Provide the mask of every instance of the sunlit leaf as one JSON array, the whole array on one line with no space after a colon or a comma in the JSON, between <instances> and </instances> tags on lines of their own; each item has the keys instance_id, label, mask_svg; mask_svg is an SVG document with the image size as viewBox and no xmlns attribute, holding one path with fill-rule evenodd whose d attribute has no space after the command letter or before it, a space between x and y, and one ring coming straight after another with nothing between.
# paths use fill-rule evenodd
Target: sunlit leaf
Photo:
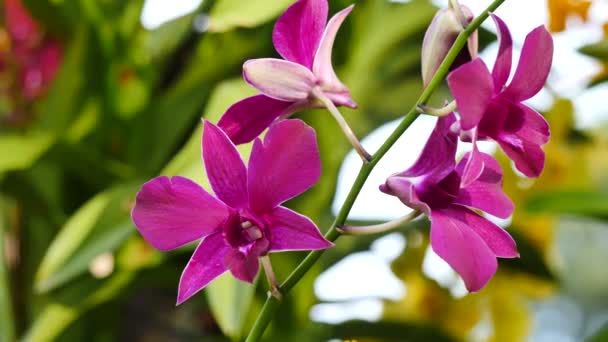
<instances>
[{"instance_id":1,"label":"sunlit leaf","mask_svg":"<svg viewBox=\"0 0 608 342\"><path fill-rule=\"evenodd\" d=\"M0 158L0 174L9 171L24 169L29 167L44 153L48 150L54 141L54 136L47 134L34 134L24 135L4 135L0 136L0 150L2 154Z\"/></svg>"},{"instance_id":2,"label":"sunlit leaf","mask_svg":"<svg viewBox=\"0 0 608 342\"><path fill-rule=\"evenodd\" d=\"M25 335L22 340L28 342L51 341L55 341L67 327L75 321L88 310L95 306L103 303L114 297L122 291L132 280L135 273L129 272L113 274L110 278L100 284L96 282L83 284L83 288L76 292L81 296L80 301L76 300L69 304L62 302L56 302L47 304L42 310Z\"/></svg>"},{"instance_id":3,"label":"sunlit leaf","mask_svg":"<svg viewBox=\"0 0 608 342\"><path fill-rule=\"evenodd\" d=\"M589 56L608 61L608 40L602 40L600 42L584 46L579 49L580 52Z\"/></svg>"},{"instance_id":4,"label":"sunlit leaf","mask_svg":"<svg viewBox=\"0 0 608 342\"><path fill-rule=\"evenodd\" d=\"M242 329L246 318L246 314L253 298L255 287L251 285L238 280L229 273L225 273L210 284L205 290L209 304L214 316L223 332L234 340L239 340L243 332Z\"/></svg>"},{"instance_id":5,"label":"sunlit leaf","mask_svg":"<svg viewBox=\"0 0 608 342\"><path fill-rule=\"evenodd\" d=\"M129 236L135 231L130 219L130 212L135 193L140 184L136 183L117 187L95 196L75 213L61 230L49 248L41 264L36 276L36 287L38 291L45 292L55 288L63 284L87 270L91 261L100 254L114 250Z\"/></svg>"},{"instance_id":6,"label":"sunlit leaf","mask_svg":"<svg viewBox=\"0 0 608 342\"><path fill-rule=\"evenodd\" d=\"M525 204L525 208L532 212L540 212L560 214L568 213L573 214L599 216L608 216L608 193L591 191L577 190L562 190L560 191L546 192L535 194L528 199Z\"/></svg>"},{"instance_id":7,"label":"sunlit leaf","mask_svg":"<svg viewBox=\"0 0 608 342\"><path fill-rule=\"evenodd\" d=\"M209 15L209 31L218 32L226 31L238 27L254 27L264 23L278 16L289 4L294 2L291 0L260 0L254 1L228 0L219 0L213 7Z\"/></svg>"}]
</instances>

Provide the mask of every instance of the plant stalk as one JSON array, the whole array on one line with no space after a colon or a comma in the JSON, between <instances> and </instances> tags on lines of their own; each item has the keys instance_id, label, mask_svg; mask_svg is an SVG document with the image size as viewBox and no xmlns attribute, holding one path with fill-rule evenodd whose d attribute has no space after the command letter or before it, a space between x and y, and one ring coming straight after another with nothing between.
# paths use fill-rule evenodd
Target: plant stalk
<instances>
[{"instance_id":1,"label":"plant stalk","mask_svg":"<svg viewBox=\"0 0 608 342\"><path fill-rule=\"evenodd\" d=\"M376 234L396 229L413 220L420 216L422 212L416 210L401 218L383 223L379 224L363 226L353 226L347 225L336 227L336 230L342 235L365 235Z\"/></svg>"},{"instance_id":2,"label":"plant stalk","mask_svg":"<svg viewBox=\"0 0 608 342\"><path fill-rule=\"evenodd\" d=\"M321 101L326 108L332 115L357 153L358 153L365 164L370 161L372 157L365 149L360 142L342 115L332 101L318 88L313 88L312 94L320 101Z\"/></svg>"}]
</instances>

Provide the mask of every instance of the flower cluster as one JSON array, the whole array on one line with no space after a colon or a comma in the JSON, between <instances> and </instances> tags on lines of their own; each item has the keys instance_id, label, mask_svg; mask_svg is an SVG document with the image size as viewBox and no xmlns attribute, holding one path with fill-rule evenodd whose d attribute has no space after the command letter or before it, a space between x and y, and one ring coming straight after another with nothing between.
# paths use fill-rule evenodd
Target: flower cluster
<instances>
[{"instance_id":1,"label":"flower cluster","mask_svg":"<svg viewBox=\"0 0 608 342\"><path fill-rule=\"evenodd\" d=\"M517 69L509 85L505 85L511 71L512 49L512 38L506 25L497 15L492 15L498 31L500 43L496 62L491 73L481 59L477 58L459 67L448 75L448 84L458 109L459 119L453 112L440 118L417 162L407 170L390 176L379 189L388 194L396 196L406 205L427 214L431 222L431 245L434 251L461 275L469 291L478 291L490 280L497 268L497 257L508 258L518 257L515 243L505 231L470 209L476 209L501 218L510 217L514 205L502 190L502 171L497 161L491 156L479 151L476 144L478 140L492 139L498 143L520 172L529 177L538 177L544 166L544 153L540 147L549 140L549 126L541 115L521 102L539 92L548 76L552 60L553 48L552 37L542 25L529 33L525 40ZM466 154L456 165L455 158L459 135L461 140L473 142L473 150Z\"/></svg>"},{"instance_id":2,"label":"flower cluster","mask_svg":"<svg viewBox=\"0 0 608 342\"><path fill-rule=\"evenodd\" d=\"M54 79L62 59L62 49L59 43L46 35L35 20L27 12L20 0L5 0L4 5L4 14L6 26L6 31L0 30L0 75L2 75L2 96L8 96L14 104L12 110L19 106L18 101L31 101L44 94L50 83Z\"/></svg>"},{"instance_id":3,"label":"flower cluster","mask_svg":"<svg viewBox=\"0 0 608 342\"><path fill-rule=\"evenodd\" d=\"M357 108L348 89L338 78L331 63L332 47L339 28L353 8L349 7L339 12L327 22L328 8L327 0L298 0L283 13L275 25L272 37L276 50L284 59L265 58L247 61L243 66L243 79L262 93L236 103L228 109L217 125L205 121L202 142L204 164L214 196L192 181L179 177L158 177L144 184L138 194L132 214L133 222L146 240L160 250L169 250L202 239L184 270L179 285L178 304L188 299L221 274L227 271L240 280L252 283L258 273L260 259L275 295L281 296L268 257L268 253L293 250L321 250L332 246L311 220L280 205L310 188L320 178L321 164L314 130L300 120L288 119L293 113L312 108L326 108L336 119L349 140L366 163L372 158L361 146L337 109L341 106ZM407 170L390 176L380 188L382 192L398 197L404 204L427 215L431 221L431 244L433 249L461 275L469 291L477 291L487 283L497 269L497 257L510 258L519 256L515 243L507 232L479 214L476 210L507 219L515 207L502 189L502 169L493 157L478 150L476 141L491 139L497 142L522 173L531 177L539 177L545 162L541 147L549 139L549 128L542 116L522 103L540 90L547 78L552 58L552 39L543 27L536 28L526 38L519 64L511 82L505 85L511 71L512 40L506 25L500 18L493 16L500 38L498 59L491 74L481 59L477 58L477 35L470 36L468 53L461 56L448 78L448 83L455 100L450 108L457 108L458 116L451 110L440 117L419 159ZM423 76L425 85L430 82L458 35L474 17L467 8L452 4L451 8L439 12L427 32L423 46ZM244 163L234 145L255 140L247 167ZM457 162L456 149L459 140L473 142L473 150ZM267 130L263 141L258 135ZM341 227L340 232L348 233L348 229Z\"/></svg>"}]
</instances>

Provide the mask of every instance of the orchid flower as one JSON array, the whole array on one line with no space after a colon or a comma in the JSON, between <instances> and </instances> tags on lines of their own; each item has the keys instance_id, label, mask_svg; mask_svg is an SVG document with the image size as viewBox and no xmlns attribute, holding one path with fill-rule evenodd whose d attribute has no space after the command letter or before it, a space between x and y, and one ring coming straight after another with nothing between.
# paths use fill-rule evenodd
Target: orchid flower
<instances>
[{"instance_id":1,"label":"orchid flower","mask_svg":"<svg viewBox=\"0 0 608 342\"><path fill-rule=\"evenodd\" d=\"M425 213L431 221L431 229L430 236L432 249L456 271L461 275L468 290L473 292L482 289L497 270L497 257L506 258L518 257L515 242L507 232L471 209L477 209L501 218L510 216L514 208L513 204L502 190L502 171L497 161L489 155L479 152L480 156L484 163L482 171L476 179L464 187L462 183L462 175L470 154L467 154L456 166L455 159L458 136L450 127L456 122L455 114L438 118L436 126L417 161L407 170L390 176L379 189L388 194L396 196L407 206Z\"/></svg>"},{"instance_id":2,"label":"orchid flower","mask_svg":"<svg viewBox=\"0 0 608 342\"><path fill-rule=\"evenodd\" d=\"M263 140L256 139L247 169L236 148L222 130L208 122L204 122L203 145L203 158L205 167L215 198L193 181L180 177L158 177L144 184L137 195L132 215L133 222L146 240L159 250L171 250L196 240L203 239L194 252L181 277L178 294L178 305L205 287L211 281L228 270L238 279L252 283L257 274L261 257L267 276L272 273L267 255L272 252L323 249L333 246L321 234L316 226L310 219L280 205L311 187L320 177L321 170L320 159L314 130L299 120L286 120L271 127Z\"/></svg>"},{"instance_id":3,"label":"orchid flower","mask_svg":"<svg viewBox=\"0 0 608 342\"><path fill-rule=\"evenodd\" d=\"M273 30L273 42L277 52L285 59L265 58L249 60L243 64L243 75L245 80L263 94L247 98L231 106L220 120L218 124L228 135L235 144L248 143L274 122L288 117L296 112L308 109L326 107L338 122L352 144L364 159L370 159L369 155L363 148L335 106L358 107L350 95L348 88L339 80L334 71L331 60L334 41L339 28L354 6L352 5L339 12L326 24L328 13L328 0L298 0L285 11L278 19Z\"/></svg>"},{"instance_id":4,"label":"orchid flower","mask_svg":"<svg viewBox=\"0 0 608 342\"><path fill-rule=\"evenodd\" d=\"M548 123L540 114L522 103L539 92L545 83L551 67L553 51L553 43L551 35L542 25L527 34L522 50L517 69L510 83L505 85L511 71L512 49L512 38L506 25L497 15L492 15L498 30L500 42L497 60L491 73L481 59L476 59L458 68L447 76L448 84L456 102L460 116L460 126L466 139L470 139L475 145L470 162L465 172L465 184L473 181L483 169L483 161L475 144L478 139L494 139L514 163L516 168L528 177L538 177L543 170L545 157L541 146L548 142L550 134Z\"/></svg>"}]
</instances>

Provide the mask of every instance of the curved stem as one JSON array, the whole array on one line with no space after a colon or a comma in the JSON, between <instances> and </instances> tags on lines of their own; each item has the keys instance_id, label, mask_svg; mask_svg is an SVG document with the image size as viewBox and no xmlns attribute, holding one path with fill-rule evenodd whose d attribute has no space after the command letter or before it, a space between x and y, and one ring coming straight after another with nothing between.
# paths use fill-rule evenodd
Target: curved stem
<instances>
[{"instance_id":1,"label":"curved stem","mask_svg":"<svg viewBox=\"0 0 608 342\"><path fill-rule=\"evenodd\" d=\"M427 103L430 97L446 76L451 65L467 42L468 38L488 17L489 13L497 9L505 0L494 0L483 13L476 17L458 37L434 76L415 104L397 127L373 156L370 162L363 164L355 181L332 226L325 235L326 239L333 242L340 236L337 227L344 224L351 209L364 184L374 167L415 120L419 116L418 105L423 105ZM259 341L280 303L275 297L268 297L246 341L251 342ZM324 252L324 250L310 252L281 285L280 290L283 295L287 294L316 262Z\"/></svg>"},{"instance_id":2,"label":"curved stem","mask_svg":"<svg viewBox=\"0 0 608 342\"><path fill-rule=\"evenodd\" d=\"M384 232L396 229L420 216L422 212L416 210L401 218L383 223L379 224L363 226L353 226L347 225L336 227L336 229L340 234L345 235L364 235L375 234Z\"/></svg>"},{"instance_id":3,"label":"curved stem","mask_svg":"<svg viewBox=\"0 0 608 342\"><path fill-rule=\"evenodd\" d=\"M457 110L457 105L455 100L452 101L445 106L441 108L436 108L428 106L422 104L418 105L418 112L422 114L426 114L434 116L441 117L449 114Z\"/></svg>"},{"instance_id":4,"label":"curved stem","mask_svg":"<svg viewBox=\"0 0 608 342\"><path fill-rule=\"evenodd\" d=\"M312 91L312 94L320 101L321 101L326 108L332 115L338 124L353 147L362 159L365 164L370 161L372 157L364 148L342 115L334 104L319 88L315 87Z\"/></svg>"}]
</instances>

